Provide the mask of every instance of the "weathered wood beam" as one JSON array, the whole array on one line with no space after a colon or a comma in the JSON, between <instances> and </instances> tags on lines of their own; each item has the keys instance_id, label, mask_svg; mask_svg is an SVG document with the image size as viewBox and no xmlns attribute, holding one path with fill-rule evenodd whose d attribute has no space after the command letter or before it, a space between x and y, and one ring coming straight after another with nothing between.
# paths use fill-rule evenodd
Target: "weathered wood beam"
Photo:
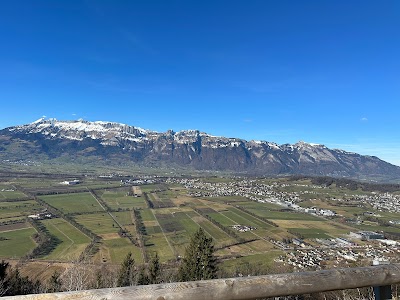
<instances>
[{"instance_id":1,"label":"weathered wood beam","mask_svg":"<svg viewBox=\"0 0 400 300\"><path fill-rule=\"evenodd\" d=\"M80 291L76 292L31 295L11 297L6 297L3 299L26 300L64 299L85 300L93 299L140 300L168 300L172 299L207 300L243 300L292 295L296 295L373 286L385 286L400 283L400 264L357 268L335 269L321 271L292 273L260 276L187 282L182 282L152 285Z\"/></svg>"}]
</instances>

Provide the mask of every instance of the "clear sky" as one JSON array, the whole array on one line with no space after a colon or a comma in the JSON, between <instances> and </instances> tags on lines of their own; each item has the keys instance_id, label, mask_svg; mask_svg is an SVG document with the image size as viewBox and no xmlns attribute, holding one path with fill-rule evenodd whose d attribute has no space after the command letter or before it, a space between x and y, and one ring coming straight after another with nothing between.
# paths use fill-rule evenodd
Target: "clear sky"
<instances>
[{"instance_id":1,"label":"clear sky","mask_svg":"<svg viewBox=\"0 0 400 300\"><path fill-rule=\"evenodd\" d=\"M379 157L400 166L400 0L372 1L367 0L241 1L204 1L134 0L36 1L5 0L0 2L0 128L32 122L43 115L63 120L83 118L90 121L103 120L120 122L158 131L196 129L215 135L272 141L279 143L294 143L301 140Z\"/></svg>"}]
</instances>

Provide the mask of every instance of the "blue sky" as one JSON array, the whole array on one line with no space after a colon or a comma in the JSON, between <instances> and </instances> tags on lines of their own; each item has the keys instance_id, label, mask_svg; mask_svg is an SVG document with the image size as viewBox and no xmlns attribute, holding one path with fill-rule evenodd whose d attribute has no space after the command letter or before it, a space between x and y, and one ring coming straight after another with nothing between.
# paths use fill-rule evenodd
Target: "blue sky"
<instances>
[{"instance_id":1,"label":"blue sky","mask_svg":"<svg viewBox=\"0 0 400 300\"><path fill-rule=\"evenodd\" d=\"M116 121L159 131L189 129L197 129L216 135L273 141L280 143L294 143L301 140L376 156L400 166L400 136L399 132L400 94L400 0L376 1L322 0L288 1L164 1L91 1L28 1L0 1L0 100L0 128L32 122L43 115L63 120L83 118L91 121L100 120Z\"/></svg>"}]
</instances>

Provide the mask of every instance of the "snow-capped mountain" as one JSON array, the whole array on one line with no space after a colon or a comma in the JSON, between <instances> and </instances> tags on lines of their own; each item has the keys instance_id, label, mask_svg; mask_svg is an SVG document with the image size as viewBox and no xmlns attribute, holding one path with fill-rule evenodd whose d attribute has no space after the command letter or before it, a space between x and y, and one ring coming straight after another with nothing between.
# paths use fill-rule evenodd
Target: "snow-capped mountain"
<instances>
[{"instance_id":1,"label":"snow-capped mountain","mask_svg":"<svg viewBox=\"0 0 400 300\"><path fill-rule=\"evenodd\" d=\"M81 119L76 121L59 121L53 118L47 120L43 117L38 120L26 125L13 127L9 129L12 132L26 132L32 134L39 133L49 138L62 138L72 140L82 141L86 138L90 138L96 140L100 139L104 141L104 145L113 145L116 139L120 138L133 141L138 140L152 132L140 128L118 123L98 121L92 122L85 121Z\"/></svg>"},{"instance_id":2,"label":"snow-capped mountain","mask_svg":"<svg viewBox=\"0 0 400 300\"><path fill-rule=\"evenodd\" d=\"M130 162L145 165L179 166L201 170L219 170L257 174L295 174L341 176L383 176L400 178L400 167L392 165L372 156L363 156L358 154L336 149L329 149L323 145L300 142L293 145L289 144L279 145L273 142L261 141L248 141L236 138L217 137L195 130L187 130L176 132L171 130L162 133L118 123L101 121L91 122L82 120L72 121L62 121L42 118L29 124L7 128L0 131L0 159L33 159L39 156L46 159L56 159L62 157L66 159L72 159L85 157L105 161L111 164L116 163Z\"/></svg>"}]
</instances>

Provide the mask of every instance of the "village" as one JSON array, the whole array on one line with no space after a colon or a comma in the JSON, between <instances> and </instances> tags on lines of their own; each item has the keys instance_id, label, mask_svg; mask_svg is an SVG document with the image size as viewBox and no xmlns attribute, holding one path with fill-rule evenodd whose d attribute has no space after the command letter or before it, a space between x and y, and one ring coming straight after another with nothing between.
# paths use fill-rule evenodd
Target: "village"
<instances>
[{"instance_id":1,"label":"village","mask_svg":"<svg viewBox=\"0 0 400 300\"><path fill-rule=\"evenodd\" d=\"M400 242L385 238L383 233L371 231L355 231L341 237L333 238L316 238L306 242L300 238L295 238L288 240L280 240L268 239L275 246L286 253L276 260L289 265L296 270L317 270L327 268L360 264L382 264L398 261L400 256ZM313 191L291 192L276 191L289 185L276 183L270 184L261 184L253 179L248 179L226 182L208 182L198 179L183 179L169 178L166 183L180 183L188 190L188 194L193 197L221 197L238 196L262 203L270 203L281 206L283 210L291 210L295 212L309 214L325 219L331 219L337 215L336 211L314 207L306 208L298 205L303 201L301 197L302 193L314 193ZM389 193L379 194L374 192L373 196L365 195L359 195L350 199L354 202L359 200L359 206L370 206L379 211L399 212L400 206L400 197ZM251 230L242 225L235 225L235 229L244 231ZM375 212L365 211L365 216L380 217ZM338 203L345 202L345 199L334 198ZM325 188L320 186L312 186L312 190Z\"/></svg>"},{"instance_id":2,"label":"village","mask_svg":"<svg viewBox=\"0 0 400 300\"><path fill-rule=\"evenodd\" d=\"M327 217L332 217L336 215L335 211L327 209L323 209L316 207L304 208L298 204L303 201L301 195L316 193L313 191L289 192L277 191L277 188L282 189L290 185L277 183L269 184L262 184L253 179L245 179L237 181L223 182L205 182L199 179L183 179L169 178L166 182L173 182L183 184L186 189L190 190L189 195L196 197L212 197L239 196L247 198L251 200L263 203L267 202L275 204L301 212ZM388 211L396 213L400 213L400 195L388 193L372 193L372 195L351 195L351 201L357 203L359 207L368 206L379 211ZM348 202L348 199L333 197L331 200L339 204ZM316 185L310 185L309 188L316 189L322 189L326 188ZM305 185L292 184L300 187ZM394 223L399 220L393 220Z\"/></svg>"},{"instance_id":3,"label":"village","mask_svg":"<svg viewBox=\"0 0 400 300\"><path fill-rule=\"evenodd\" d=\"M329 246L296 248L295 250L287 251L285 255L279 257L276 261L293 266L295 270L319 270L327 268L338 267L362 265L370 264L374 265L383 264L387 264L391 262L398 262L400 254L400 243L388 244L382 241L376 241L375 243L364 246L351 245L351 246L342 244L340 247L338 243L334 248Z\"/></svg>"}]
</instances>

